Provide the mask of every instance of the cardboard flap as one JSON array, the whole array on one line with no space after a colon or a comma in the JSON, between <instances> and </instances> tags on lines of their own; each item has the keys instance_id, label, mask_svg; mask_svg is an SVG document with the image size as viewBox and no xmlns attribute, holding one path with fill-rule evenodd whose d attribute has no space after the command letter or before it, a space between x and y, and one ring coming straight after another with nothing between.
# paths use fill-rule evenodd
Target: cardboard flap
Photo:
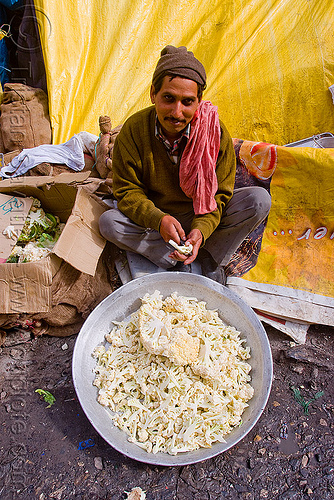
<instances>
[{"instance_id":1,"label":"cardboard flap","mask_svg":"<svg viewBox=\"0 0 334 500\"><path fill-rule=\"evenodd\" d=\"M63 259L81 272L94 276L99 258L105 245L106 241L100 234L98 222L100 217L105 210L102 206L87 193L83 188L79 188L78 191L75 204L60 238L52 251L59 257Z\"/></svg>"},{"instance_id":2,"label":"cardboard flap","mask_svg":"<svg viewBox=\"0 0 334 500\"><path fill-rule=\"evenodd\" d=\"M90 173L89 171L85 171L76 173L68 172L63 172L56 176L28 176L24 177L20 176L7 179L0 181L0 192L6 192L8 187L11 192L22 187L37 187L45 185L64 184L74 184L83 182L89 177Z\"/></svg>"}]
</instances>

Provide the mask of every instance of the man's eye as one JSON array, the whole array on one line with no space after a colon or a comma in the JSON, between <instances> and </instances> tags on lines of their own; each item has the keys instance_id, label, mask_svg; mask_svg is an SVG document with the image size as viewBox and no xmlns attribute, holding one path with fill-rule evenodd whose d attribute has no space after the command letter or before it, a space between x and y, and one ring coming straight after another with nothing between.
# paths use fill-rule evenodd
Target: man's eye
<instances>
[{"instance_id":1,"label":"man's eye","mask_svg":"<svg viewBox=\"0 0 334 500\"><path fill-rule=\"evenodd\" d=\"M192 100L194 99L186 99L182 101L183 103L183 105L188 106L192 105L194 101Z\"/></svg>"},{"instance_id":2,"label":"man's eye","mask_svg":"<svg viewBox=\"0 0 334 500\"><path fill-rule=\"evenodd\" d=\"M174 98L170 95L165 95L164 97L166 101L171 102L173 99Z\"/></svg>"}]
</instances>

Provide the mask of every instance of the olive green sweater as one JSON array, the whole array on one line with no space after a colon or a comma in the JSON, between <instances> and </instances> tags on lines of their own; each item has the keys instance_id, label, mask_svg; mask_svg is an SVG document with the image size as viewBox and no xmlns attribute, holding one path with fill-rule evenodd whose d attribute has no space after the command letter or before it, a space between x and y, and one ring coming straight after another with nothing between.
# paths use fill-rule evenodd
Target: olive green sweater
<instances>
[{"instance_id":1,"label":"olive green sweater","mask_svg":"<svg viewBox=\"0 0 334 500\"><path fill-rule=\"evenodd\" d=\"M155 136L155 107L151 106L140 111L131 116L124 124L116 140L113 152L113 192L118 204L118 209L135 223L143 227L159 230L160 223L163 216L167 214L175 216L193 211L192 199L186 196L179 186L179 164L174 164L168 155L164 146ZM222 212L233 192L236 160L232 140L225 126L221 122L221 141L216 170L218 182L218 189L215 197L218 209L208 214L194 216L191 229L198 228L203 236L203 243L213 233L220 221Z\"/></svg>"}]
</instances>

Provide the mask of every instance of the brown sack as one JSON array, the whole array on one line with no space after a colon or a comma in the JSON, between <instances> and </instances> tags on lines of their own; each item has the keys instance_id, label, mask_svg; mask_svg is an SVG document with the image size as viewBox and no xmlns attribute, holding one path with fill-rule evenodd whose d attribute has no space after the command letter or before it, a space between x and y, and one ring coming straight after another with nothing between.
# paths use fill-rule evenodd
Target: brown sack
<instances>
[{"instance_id":1,"label":"brown sack","mask_svg":"<svg viewBox=\"0 0 334 500\"><path fill-rule=\"evenodd\" d=\"M3 143L1 131L0 129L0 153L5 153L4 145Z\"/></svg>"},{"instance_id":2,"label":"brown sack","mask_svg":"<svg viewBox=\"0 0 334 500\"><path fill-rule=\"evenodd\" d=\"M51 144L51 128L48 110L48 103L47 96L43 90L16 83L6 83L4 86L4 91L1 97L0 114L0 133L1 135L0 144L3 143L4 152L9 152L38 146L42 144Z\"/></svg>"},{"instance_id":3,"label":"brown sack","mask_svg":"<svg viewBox=\"0 0 334 500\"><path fill-rule=\"evenodd\" d=\"M92 310L108 295L113 292L116 286L116 275L114 271L114 263L116 248L114 245L108 244L101 255L98 264L95 275L91 276L77 270L65 262L63 262L53 279L52 284L52 309L47 313L43 313L31 315L24 315L31 321L38 324L33 332L35 336L46 334L54 336L64 337L78 332L81 326Z\"/></svg>"}]
</instances>

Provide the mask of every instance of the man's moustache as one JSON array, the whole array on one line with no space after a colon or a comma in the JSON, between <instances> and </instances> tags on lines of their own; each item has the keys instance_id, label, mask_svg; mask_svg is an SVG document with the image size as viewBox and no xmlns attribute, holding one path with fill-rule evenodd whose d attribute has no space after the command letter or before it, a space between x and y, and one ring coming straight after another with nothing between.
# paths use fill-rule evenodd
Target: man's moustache
<instances>
[{"instance_id":1,"label":"man's moustache","mask_svg":"<svg viewBox=\"0 0 334 500\"><path fill-rule=\"evenodd\" d=\"M165 117L164 120L169 121L176 122L185 123L185 120L178 119L171 117Z\"/></svg>"}]
</instances>

